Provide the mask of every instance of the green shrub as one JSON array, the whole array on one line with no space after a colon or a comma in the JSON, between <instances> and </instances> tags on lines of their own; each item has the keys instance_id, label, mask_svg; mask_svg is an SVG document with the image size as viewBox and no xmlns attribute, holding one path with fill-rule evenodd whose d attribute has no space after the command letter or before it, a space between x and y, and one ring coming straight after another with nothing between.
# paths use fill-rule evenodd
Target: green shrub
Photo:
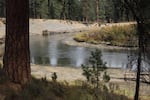
<instances>
[{"instance_id":1,"label":"green shrub","mask_svg":"<svg viewBox=\"0 0 150 100\"><path fill-rule=\"evenodd\" d=\"M105 70L103 77L104 82L109 82L110 81L110 77Z\"/></svg>"},{"instance_id":2,"label":"green shrub","mask_svg":"<svg viewBox=\"0 0 150 100\"><path fill-rule=\"evenodd\" d=\"M101 57L102 57L101 51L97 49L93 52L91 52L91 57L90 55L88 62L89 60L88 64L84 65L82 65L83 74L86 78L88 82L89 82L95 86L95 84L98 89L99 85L100 77L102 71L106 70L107 66L106 68L106 63L102 61Z\"/></svg>"},{"instance_id":3,"label":"green shrub","mask_svg":"<svg viewBox=\"0 0 150 100\"><path fill-rule=\"evenodd\" d=\"M57 76L56 72L54 72L51 77L54 82L58 81L57 80Z\"/></svg>"}]
</instances>

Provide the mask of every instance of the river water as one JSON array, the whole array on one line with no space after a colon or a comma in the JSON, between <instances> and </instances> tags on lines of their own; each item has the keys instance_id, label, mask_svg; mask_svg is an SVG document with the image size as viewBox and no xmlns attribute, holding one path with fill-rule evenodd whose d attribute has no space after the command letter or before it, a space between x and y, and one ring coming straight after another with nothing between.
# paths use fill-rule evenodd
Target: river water
<instances>
[{"instance_id":1,"label":"river water","mask_svg":"<svg viewBox=\"0 0 150 100\"><path fill-rule=\"evenodd\" d=\"M36 36L31 36L30 39L30 45L31 59L31 63L36 64L43 65L60 66L61 66L80 67L81 65L87 63L88 59L88 58L90 55L91 51L93 51L96 49L83 47L69 46L67 45L62 43L61 40L55 39L54 40L51 36L45 37L38 35ZM102 60L106 62L108 67L123 68L125 68L128 61L127 55L128 57L128 51L124 50L117 51L115 50L103 50L102 48Z\"/></svg>"}]
</instances>

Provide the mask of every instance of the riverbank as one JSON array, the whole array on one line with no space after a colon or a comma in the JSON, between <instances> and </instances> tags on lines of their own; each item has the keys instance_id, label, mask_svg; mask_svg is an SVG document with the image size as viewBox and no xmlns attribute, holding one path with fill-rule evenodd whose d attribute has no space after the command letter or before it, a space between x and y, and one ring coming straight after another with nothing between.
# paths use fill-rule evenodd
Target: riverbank
<instances>
[{"instance_id":1,"label":"riverbank","mask_svg":"<svg viewBox=\"0 0 150 100\"><path fill-rule=\"evenodd\" d=\"M77 80L84 80L82 81L86 80L84 76L82 74L82 68L68 67L69 66L63 67L56 66L58 67L50 66L44 66L36 65L32 64L31 67L31 71L32 69L31 73L34 77L39 78L45 77L49 80L51 80L51 77L54 72L56 72L56 73L58 77L58 81L66 81L73 82ZM110 81L113 82L124 82L124 78L125 70L121 69L114 68L111 68L107 69L108 74L110 75L111 79ZM133 72L132 72L133 74L135 73Z\"/></svg>"},{"instance_id":2,"label":"riverbank","mask_svg":"<svg viewBox=\"0 0 150 100\"><path fill-rule=\"evenodd\" d=\"M101 24L100 27L97 23L89 24L89 25L81 23L82 22L68 20L64 20L50 19L30 19L29 22L29 29L30 35L42 35L43 33L43 31L55 32L58 33L56 32L65 33L70 33L75 32L88 30L95 29L102 27L102 28L105 27L120 26L126 25L135 24L135 22L127 22L117 23ZM4 38L5 36L5 19L0 18L0 38Z\"/></svg>"},{"instance_id":3,"label":"riverbank","mask_svg":"<svg viewBox=\"0 0 150 100\"><path fill-rule=\"evenodd\" d=\"M55 72L57 76L57 81L62 82L66 81L70 83L74 83L76 81L86 81L86 78L81 74L83 73L82 68L71 67L67 66L63 67L59 66L47 66L41 65L31 64L31 75L34 77L39 79L47 77L45 78L50 81L52 80L52 74ZM126 78L132 79L133 78L134 80L135 76L135 72L133 71L128 71L123 69L117 68L109 68L106 70L108 75L110 75L110 82L121 83L126 82L128 82L124 80L125 76L126 73L130 75L126 76ZM1 59L0 61L0 65L1 65L0 67L2 67L2 64L3 66ZM104 74L102 73L101 73L102 75ZM130 81L129 79L128 81Z\"/></svg>"},{"instance_id":4,"label":"riverbank","mask_svg":"<svg viewBox=\"0 0 150 100\"><path fill-rule=\"evenodd\" d=\"M42 35L44 30L54 32L58 33L56 32L65 32L63 33L67 32L66 33L79 31L86 30L89 28L86 25L76 21L63 20L51 19L30 19L29 24L29 29L30 35ZM3 22L4 18L3 20L0 20L0 38L4 38L5 36L5 24Z\"/></svg>"},{"instance_id":5,"label":"riverbank","mask_svg":"<svg viewBox=\"0 0 150 100\"><path fill-rule=\"evenodd\" d=\"M74 85L81 84L82 81L86 81L86 79L82 74L82 69L80 68L73 68L66 66L67 67L62 67L56 66L58 67L50 66L45 66L35 65L31 65L31 72L32 76L39 79L47 77L45 78L48 80L52 80L52 78L51 77L54 72L57 74L57 81L67 83L70 85L71 84L76 84ZM113 91L118 94L121 94L127 96L131 98L134 96L135 86L135 81L131 81L130 79L134 78L135 77L135 73L133 72L127 72L123 69L118 69L108 68L107 71L111 78L109 84L106 85L112 86L115 89L117 89ZM150 98L150 93L148 92L150 89L150 85L143 83L141 83L140 92L140 97L145 98ZM124 80L124 76L126 72L126 76L127 80ZM143 100L150 100L148 99L140 99ZM129 77L129 80L128 79Z\"/></svg>"},{"instance_id":6,"label":"riverbank","mask_svg":"<svg viewBox=\"0 0 150 100\"><path fill-rule=\"evenodd\" d=\"M62 67L60 66L47 66L41 65L31 64L31 75L34 77L39 79L47 77L45 78L50 81L51 80L53 79L51 77L54 72L57 74L57 80L61 82L66 81L70 83L71 83L79 80L84 81L87 79L82 75L82 71L83 72L81 67L79 68L67 66ZM134 79L135 77L135 72L133 71L129 71L119 68L109 68L108 67L107 72L110 76L111 78L110 82L125 82L124 78L125 78L125 74L127 73L129 77L126 77L127 78ZM0 61L0 67L2 67L2 64L3 66L1 59Z\"/></svg>"},{"instance_id":7,"label":"riverbank","mask_svg":"<svg viewBox=\"0 0 150 100\"><path fill-rule=\"evenodd\" d=\"M45 66L35 65L31 64L31 72L32 76L38 79L45 78L49 81L51 82L51 77L54 72L57 74L57 81L68 86L75 86L82 85L83 80L84 82L86 81L85 77L83 77L82 73L82 69L80 68L71 68L67 66L65 67L58 67L60 66L55 67L49 66ZM133 98L135 89L135 81L126 80L125 82L124 77L124 73L125 71L121 69L108 69L107 71L111 78L111 79L108 85L107 83L106 86L111 87L113 89L113 93L115 93L119 95L123 95L129 97L129 98ZM150 89L150 85L149 85L142 83L141 82L140 91L140 97L146 99L140 99L143 100L149 100L150 96L149 89ZM45 82L47 81L42 81Z\"/></svg>"},{"instance_id":8,"label":"riverbank","mask_svg":"<svg viewBox=\"0 0 150 100\"><path fill-rule=\"evenodd\" d=\"M73 34L70 38L69 36L69 40L68 38L63 40L62 42L67 45L76 46L84 47L93 48L102 49L106 50L104 49L111 50L136 50L136 48L125 47L115 46L108 45L104 44L100 43L102 44L94 44L83 42L78 42L73 39Z\"/></svg>"},{"instance_id":9,"label":"riverbank","mask_svg":"<svg viewBox=\"0 0 150 100\"><path fill-rule=\"evenodd\" d=\"M84 32L78 32L78 33L74 35L73 39L78 42L81 43L83 42L96 45L100 45L99 44L103 46L110 47L113 49L115 49L117 47L122 48L120 49L125 48L136 48L137 46L138 41L137 38L136 32L136 28L135 24L127 25L129 24L125 25L121 25L120 23L120 26L116 24L116 26L109 26L109 25L102 28L103 27L101 27L97 29L92 29L88 31Z\"/></svg>"}]
</instances>

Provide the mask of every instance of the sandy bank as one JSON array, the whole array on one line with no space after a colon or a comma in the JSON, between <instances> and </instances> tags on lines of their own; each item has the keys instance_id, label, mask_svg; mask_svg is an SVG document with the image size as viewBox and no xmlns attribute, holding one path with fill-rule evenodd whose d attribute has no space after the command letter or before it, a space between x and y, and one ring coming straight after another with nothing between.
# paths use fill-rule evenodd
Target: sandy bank
<instances>
[{"instance_id":1,"label":"sandy bank","mask_svg":"<svg viewBox=\"0 0 150 100\"><path fill-rule=\"evenodd\" d=\"M63 80L70 81L81 80L85 80L85 79L82 75L82 70L77 68L63 67L59 67L45 66L35 65L31 65L31 74L37 78L41 78L47 76L45 77L49 80L51 80L52 73L56 72L56 73L58 77L58 81L65 81Z\"/></svg>"},{"instance_id":2,"label":"sandy bank","mask_svg":"<svg viewBox=\"0 0 150 100\"><path fill-rule=\"evenodd\" d=\"M60 20L50 19L30 19L29 23L30 31L30 35L33 35L42 34L42 33L44 30L56 32L73 32L77 30L84 30L88 27L87 26L79 22L75 21ZM3 38L5 35L5 24L2 23L2 20L0 20L0 38Z\"/></svg>"},{"instance_id":3,"label":"sandy bank","mask_svg":"<svg viewBox=\"0 0 150 100\"><path fill-rule=\"evenodd\" d=\"M44 30L55 32L74 32L78 31L89 30L94 28L98 28L99 27L97 23L95 23L87 25L77 21L64 20L50 19L30 19L29 22L30 35L33 35L42 34ZM101 27L108 27L115 26L124 25L135 24L135 22L126 22L122 23L115 23L103 24L99 26ZM5 35L5 24L2 22L6 19L1 20L3 19L0 19L0 38L3 38Z\"/></svg>"},{"instance_id":4,"label":"sandy bank","mask_svg":"<svg viewBox=\"0 0 150 100\"><path fill-rule=\"evenodd\" d=\"M77 80L86 80L84 76L82 74L82 69L80 68L63 67L59 67L45 66L35 65L31 65L31 71L32 69L31 73L34 77L39 78L45 77L45 75L47 79L50 80L51 80L52 73L56 72L57 76L58 76L58 81L66 81L64 80L71 82ZM107 69L109 76L110 74L111 80L109 81L114 82L124 82L124 78L123 80L124 76L125 70L119 69Z\"/></svg>"}]
</instances>

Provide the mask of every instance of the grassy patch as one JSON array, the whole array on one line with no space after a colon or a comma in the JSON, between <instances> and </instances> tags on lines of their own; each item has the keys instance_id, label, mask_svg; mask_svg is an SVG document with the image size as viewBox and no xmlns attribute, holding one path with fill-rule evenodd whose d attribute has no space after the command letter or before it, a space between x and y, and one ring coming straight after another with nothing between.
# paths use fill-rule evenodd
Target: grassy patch
<instances>
[{"instance_id":1,"label":"grassy patch","mask_svg":"<svg viewBox=\"0 0 150 100\"><path fill-rule=\"evenodd\" d=\"M137 46L136 30L136 29L135 25L127 25L123 26L116 26L106 27L99 29L93 30L86 32L82 32L75 35L74 40L78 41L79 42L85 42L95 44L104 43L108 45L121 46L126 47L133 46Z\"/></svg>"}]
</instances>

